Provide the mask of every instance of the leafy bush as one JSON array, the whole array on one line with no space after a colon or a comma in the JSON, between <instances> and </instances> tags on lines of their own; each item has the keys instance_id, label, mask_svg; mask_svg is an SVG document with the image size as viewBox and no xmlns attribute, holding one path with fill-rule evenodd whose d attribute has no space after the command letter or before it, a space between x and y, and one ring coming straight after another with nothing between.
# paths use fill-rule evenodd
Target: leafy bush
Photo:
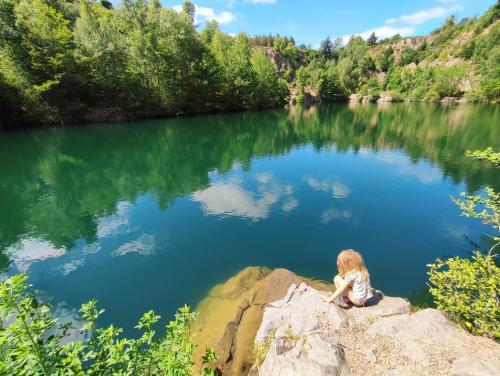
<instances>
[{"instance_id":1,"label":"leafy bush","mask_svg":"<svg viewBox=\"0 0 500 376\"><path fill-rule=\"evenodd\" d=\"M192 375L194 345L189 334L189 327L192 321L196 319L197 314L190 311L186 305L178 310L173 321L167 325L165 336L157 338L154 326L161 318L152 311L145 313L140 319L136 328L142 331L142 336L136 339L122 338L122 329L110 325L106 328L96 328L96 320L105 311L97 308L97 301L91 301L83 305L80 310L83 318L87 321L81 330L83 339L63 343L70 330L74 329L71 323L59 323L57 318L52 317L49 305L39 303L32 293L28 284L26 275L21 274L7 279L0 286L0 375L169 375ZM206 365L216 360L213 350L207 349L202 361ZM215 375L215 370L204 367L201 372L203 376Z\"/></svg>"},{"instance_id":2,"label":"leafy bush","mask_svg":"<svg viewBox=\"0 0 500 376\"><path fill-rule=\"evenodd\" d=\"M494 251L500 242L500 195L491 188L486 186L486 195L477 196L462 194L462 199L452 199L462 209L462 215L481 219L483 224L492 225L498 235L491 237L494 243L486 256L476 251L471 259L451 258L445 261L437 258L436 263L428 265L429 269L430 292L433 297L438 309L440 309L473 333L500 339L500 306L499 302L500 280L500 269L496 264ZM500 153L494 153L490 147L483 151L467 152L468 156L475 159L489 161L499 168L500 164Z\"/></svg>"},{"instance_id":3,"label":"leafy bush","mask_svg":"<svg viewBox=\"0 0 500 376\"><path fill-rule=\"evenodd\" d=\"M462 259L458 257L451 258L445 261L437 259L435 263L428 265L429 269L430 292L433 297L437 307L474 334L484 335L500 340L500 311L498 297L498 293L500 289L500 269L496 265L492 256L485 256L477 251L471 259Z\"/></svg>"},{"instance_id":4,"label":"leafy bush","mask_svg":"<svg viewBox=\"0 0 500 376\"><path fill-rule=\"evenodd\" d=\"M371 95L376 98L378 98L379 97L382 90L382 86L376 76L372 76L363 86L359 89L359 93L362 94L367 95Z\"/></svg>"}]
</instances>

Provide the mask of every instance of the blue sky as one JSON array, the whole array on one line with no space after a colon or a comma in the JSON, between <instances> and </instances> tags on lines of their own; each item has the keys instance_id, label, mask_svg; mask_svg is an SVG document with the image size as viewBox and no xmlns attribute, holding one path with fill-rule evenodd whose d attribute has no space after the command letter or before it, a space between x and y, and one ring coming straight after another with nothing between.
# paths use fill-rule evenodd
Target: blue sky
<instances>
[{"instance_id":1,"label":"blue sky","mask_svg":"<svg viewBox=\"0 0 500 376\"><path fill-rule=\"evenodd\" d=\"M191 0L196 4L198 12L197 21L203 24L209 19L217 19L222 30L229 33L236 33L243 31L251 35L261 33L279 33L283 35L293 35L298 43L303 43L315 46L328 35L333 38L356 34L365 35L374 30L380 37L387 37L399 33L404 36L424 35L441 25L445 18L454 13L459 18L480 15L493 4L496 0L421 0L417 1L393 0L352 0L348 1L336 0ZM179 6L183 0L162 0L163 5L169 7Z\"/></svg>"}]
</instances>

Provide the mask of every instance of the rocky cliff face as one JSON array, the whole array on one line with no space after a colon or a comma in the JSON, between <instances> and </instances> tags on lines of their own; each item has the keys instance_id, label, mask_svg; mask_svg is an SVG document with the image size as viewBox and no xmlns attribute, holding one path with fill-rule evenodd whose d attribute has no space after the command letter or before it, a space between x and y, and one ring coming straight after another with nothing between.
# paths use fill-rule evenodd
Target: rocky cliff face
<instances>
[{"instance_id":1,"label":"rocky cliff face","mask_svg":"<svg viewBox=\"0 0 500 376\"><path fill-rule=\"evenodd\" d=\"M371 301L367 307L344 310L332 304L326 303L320 298L326 294L302 283L298 285L293 283L284 298L269 305L264 312L262 322L255 339L257 346L264 344L269 347L262 363L255 366L252 371L253 375L273 376L284 375L290 376L297 375L364 375L453 375L457 376L500 375L500 345L488 339L473 336L459 329L439 310L427 309L411 314L409 302L400 298L386 297L379 301Z\"/></svg>"},{"instance_id":2,"label":"rocky cliff face","mask_svg":"<svg viewBox=\"0 0 500 376\"><path fill-rule=\"evenodd\" d=\"M403 298L385 297L381 300L372 300L366 307L345 309L324 302L322 298L332 291L331 285L303 278L285 269L246 268L225 283L215 286L196 309L201 316L191 329L198 347L195 359L199 359L207 346L213 346L219 358L217 366L223 375L279 376L354 375L370 376L374 375L395 376L426 375L485 376L500 375L500 345L488 339L471 335L458 328L439 310L427 309L412 313L410 303Z\"/></svg>"},{"instance_id":3,"label":"rocky cliff face","mask_svg":"<svg viewBox=\"0 0 500 376\"><path fill-rule=\"evenodd\" d=\"M214 287L209 293L207 297L201 301L196 310L199 314L199 319L194 323L192 330L194 341L198 346L194 358L200 360L207 346L213 347L220 360L216 365L224 375L247 375L254 364L255 359L252 349L255 337L261 322L264 309L268 304L281 298L285 295L292 284L299 284L305 281L309 284L323 290L331 290L331 286L319 282L307 280L286 269L279 269L271 270L264 268L250 267L243 270L227 281ZM197 364L194 369L198 369L202 364Z\"/></svg>"}]
</instances>

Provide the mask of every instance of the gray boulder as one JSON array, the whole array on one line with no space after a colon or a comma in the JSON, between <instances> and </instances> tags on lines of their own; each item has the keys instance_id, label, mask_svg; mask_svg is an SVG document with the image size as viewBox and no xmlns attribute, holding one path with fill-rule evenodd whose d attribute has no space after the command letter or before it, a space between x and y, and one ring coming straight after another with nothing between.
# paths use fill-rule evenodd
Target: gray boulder
<instances>
[{"instance_id":1,"label":"gray boulder","mask_svg":"<svg viewBox=\"0 0 500 376\"><path fill-rule=\"evenodd\" d=\"M391 316L399 314L409 314L411 309L411 305L406 299L395 297L385 297L381 300L374 298L369 300L369 305L365 307L353 307L346 312L349 322L353 324L360 324L365 323L369 324L383 317Z\"/></svg>"},{"instance_id":2,"label":"gray boulder","mask_svg":"<svg viewBox=\"0 0 500 376\"><path fill-rule=\"evenodd\" d=\"M304 282L299 285L292 284L284 298L278 301L265 308L261 325L256 334L255 341L260 343L269 333L274 332L276 337L284 336L288 334L295 335L307 334L322 329L334 330L346 325L346 314L337 306L323 301L321 297L329 295L307 286Z\"/></svg>"},{"instance_id":3,"label":"gray boulder","mask_svg":"<svg viewBox=\"0 0 500 376\"><path fill-rule=\"evenodd\" d=\"M336 339L320 334L312 334L291 342L283 338L277 338L273 340L266 357L259 371L259 375L274 376L342 376L348 374L347 366L344 360L344 354L342 349Z\"/></svg>"},{"instance_id":4,"label":"gray boulder","mask_svg":"<svg viewBox=\"0 0 500 376\"><path fill-rule=\"evenodd\" d=\"M489 362L484 361L476 358L470 357L463 357L458 359L453 362L451 376L498 376L500 371L498 363L500 361L497 359L493 359Z\"/></svg>"},{"instance_id":5,"label":"gray boulder","mask_svg":"<svg viewBox=\"0 0 500 376\"><path fill-rule=\"evenodd\" d=\"M361 94L351 94L349 97L349 102L354 103L358 103L362 101L363 95Z\"/></svg>"}]
</instances>

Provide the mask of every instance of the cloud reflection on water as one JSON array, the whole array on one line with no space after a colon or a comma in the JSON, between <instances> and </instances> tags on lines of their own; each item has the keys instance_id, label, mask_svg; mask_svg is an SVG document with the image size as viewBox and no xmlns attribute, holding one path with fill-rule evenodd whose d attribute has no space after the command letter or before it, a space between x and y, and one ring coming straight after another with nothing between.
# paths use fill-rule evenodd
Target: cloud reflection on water
<instances>
[{"instance_id":1,"label":"cloud reflection on water","mask_svg":"<svg viewBox=\"0 0 500 376\"><path fill-rule=\"evenodd\" d=\"M52 258L56 258L65 254L66 250L63 248L57 248L50 242L45 240L33 238L26 238L7 248L6 253L13 262L18 271L26 273L28 271L32 264L38 261Z\"/></svg>"},{"instance_id":2,"label":"cloud reflection on water","mask_svg":"<svg viewBox=\"0 0 500 376\"><path fill-rule=\"evenodd\" d=\"M313 189L313 190L326 192L331 191L334 198L339 199L347 198L350 195L351 189L342 183L340 182L331 182L327 180L320 180L310 176L304 176L303 180L307 183L309 187Z\"/></svg>"},{"instance_id":3,"label":"cloud reflection on water","mask_svg":"<svg viewBox=\"0 0 500 376\"><path fill-rule=\"evenodd\" d=\"M285 212L289 212L296 208L299 204L298 200L293 197L293 187L290 185L279 184L274 176L270 173L257 173L254 178L257 183L255 191L252 191L243 187L243 181L238 177L231 177L227 180L213 182L207 189L194 192L191 196L192 200L201 204L203 212L207 215L228 216L232 216L250 219L256 221L262 220L269 217L272 207L280 201L282 201L281 209Z\"/></svg>"}]
</instances>

